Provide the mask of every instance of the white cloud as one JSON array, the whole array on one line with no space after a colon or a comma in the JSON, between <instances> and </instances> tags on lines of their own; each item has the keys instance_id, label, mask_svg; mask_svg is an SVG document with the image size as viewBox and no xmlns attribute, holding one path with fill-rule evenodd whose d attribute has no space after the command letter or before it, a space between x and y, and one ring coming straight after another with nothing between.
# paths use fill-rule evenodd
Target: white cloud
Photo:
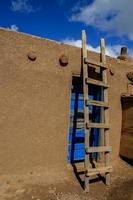
<instances>
[{"instance_id":1,"label":"white cloud","mask_svg":"<svg viewBox=\"0 0 133 200\"><path fill-rule=\"evenodd\" d=\"M82 41L80 40L76 40L68 38L67 38L63 40L62 41L62 42L73 46L80 47L80 49L82 45ZM87 45L87 49L91 50L92 51L99 52L99 47L97 47L95 48L90 45Z\"/></svg>"},{"instance_id":2,"label":"white cloud","mask_svg":"<svg viewBox=\"0 0 133 200\"><path fill-rule=\"evenodd\" d=\"M17 11L31 13L29 12L34 12L35 10L31 4L30 4L29 0L12 0L11 5L11 10L15 12Z\"/></svg>"},{"instance_id":3,"label":"white cloud","mask_svg":"<svg viewBox=\"0 0 133 200\"><path fill-rule=\"evenodd\" d=\"M107 32L112 35L119 36L126 36L131 40L133 40L133 22L132 18L133 8L133 0L94 0L94 2L93 3L83 7L78 7L78 10L71 15L70 21L75 21L82 22L89 26L93 26L97 28L101 31L103 31Z\"/></svg>"},{"instance_id":4,"label":"white cloud","mask_svg":"<svg viewBox=\"0 0 133 200\"><path fill-rule=\"evenodd\" d=\"M12 25L11 25L10 29L14 31L18 31L19 28L14 24Z\"/></svg>"},{"instance_id":5,"label":"white cloud","mask_svg":"<svg viewBox=\"0 0 133 200\"><path fill-rule=\"evenodd\" d=\"M106 55L113 57L118 57L116 56L120 55L120 50L122 46L120 45L107 45L106 48ZM76 40L68 38L67 38L63 40L62 41L62 42L73 46L81 47L82 41L80 40ZM100 46L94 47L90 45L87 44L87 49L91 51L93 51L99 53L100 51ZM128 52L131 57L133 54L133 52L130 48Z\"/></svg>"}]
</instances>

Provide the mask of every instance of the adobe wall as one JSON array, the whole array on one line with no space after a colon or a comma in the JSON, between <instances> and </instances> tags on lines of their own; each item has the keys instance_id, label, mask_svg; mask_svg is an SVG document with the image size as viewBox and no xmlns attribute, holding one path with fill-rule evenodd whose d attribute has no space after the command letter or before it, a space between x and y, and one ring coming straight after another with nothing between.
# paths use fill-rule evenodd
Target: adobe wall
<instances>
[{"instance_id":1,"label":"adobe wall","mask_svg":"<svg viewBox=\"0 0 133 200\"><path fill-rule=\"evenodd\" d=\"M22 174L40 169L47 170L63 170L67 169L67 143L69 124L70 94L72 74L80 74L81 68L81 49L67 45L56 43L56 42L6 30L1 29L0 32L0 111L0 175L5 174ZM109 91L110 113L110 121L111 125L110 134L110 139L113 150L112 153L112 162L118 158L121 130L121 121L122 121L120 97L121 93L127 92L127 83L126 72L131 71L133 67L130 63L126 63L123 61L107 57L107 62L109 69L113 69L115 75L108 74L110 87ZM61 67L59 63L59 58L61 54L65 54L69 56L69 64L65 67ZM27 58L27 54L31 51L34 51L37 57L36 61L31 61ZM88 56L95 60L99 60L99 55L90 51Z\"/></svg>"}]
</instances>

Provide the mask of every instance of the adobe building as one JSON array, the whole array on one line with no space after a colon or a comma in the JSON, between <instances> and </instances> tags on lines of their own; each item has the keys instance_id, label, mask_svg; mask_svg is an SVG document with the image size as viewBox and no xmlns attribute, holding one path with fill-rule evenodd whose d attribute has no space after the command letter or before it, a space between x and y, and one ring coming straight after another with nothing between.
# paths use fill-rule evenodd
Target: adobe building
<instances>
[{"instance_id":1,"label":"adobe building","mask_svg":"<svg viewBox=\"0 0 133 200\"><path fill-rule=\"evenodd\" d=\"M0 103L0 176L12 176L23 175L31 173L38 173L42 172L46 177L52 176L51 181L62 173L69 171L68 147L69 141L69 132L71 124L70 115L71 115L72 81L75 79L81 80L82 73L81 62L81 48L80 48L33 36L2 29L0 29ZM109 113L110 125L110 145L112 146L111 159L112 167L118 159L120 155L120 144L122 131L122 127L132 135L133 131L132 123L133 115L132 99L133 91L133 62L129 59L117 59L107 56L108 75L109 91L109 101L110 109ZM100 57L98 53L88 51L88 57L95 61L99 61ZM99 73L95 69L92 73ZM122 112L126 117L122 119ZM126 156L124 150L123 151L123 156ZM130 71L131 73L127 76Z\"/></svg>"}]
</instances>

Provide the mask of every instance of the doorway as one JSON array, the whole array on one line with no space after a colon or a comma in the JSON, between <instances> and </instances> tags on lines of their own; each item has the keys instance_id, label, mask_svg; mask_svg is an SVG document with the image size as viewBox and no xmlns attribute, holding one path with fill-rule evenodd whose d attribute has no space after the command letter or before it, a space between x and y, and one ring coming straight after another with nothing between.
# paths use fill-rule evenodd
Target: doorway
<instances>
[{"instance_id":1,"label":"doorway","mask_svg":"<svg viewBox=\"0 0 133 200\"><path fill-rule=\"evenodd\" d=\"M83 88L83 81L82 77L73 76L72 79L71 99L70 112L70 124L68 138L68 163L74 164L75 163L83 162L84 160L85 153L84 138L84 111ZM101 109L98 107L93 106L89 106L89 118L91 122L100 122L100 117ZM89 99L100 100L101 98L101 91L99 87L98 86L90 85L89 88ZM97 129L93 128L94 129L90 129L90 133L91 141L90 146L98 146L99 144L99 131L101 130ZM93 157L97 158L97 153L93 153Z\"/></svg>"},{"instance_id":2,"label":"doorway","mask_svg":"<svg viewBox=\"0 0 133 200\"><path fill-rule=\"evenodd\" d=\"M127 160L128 158L131 161L133 161L133 96L127 95L125 95L121 97L122 109L122 129L121 134L120 151L120 155Z\"/></svg>"}]
</instances>

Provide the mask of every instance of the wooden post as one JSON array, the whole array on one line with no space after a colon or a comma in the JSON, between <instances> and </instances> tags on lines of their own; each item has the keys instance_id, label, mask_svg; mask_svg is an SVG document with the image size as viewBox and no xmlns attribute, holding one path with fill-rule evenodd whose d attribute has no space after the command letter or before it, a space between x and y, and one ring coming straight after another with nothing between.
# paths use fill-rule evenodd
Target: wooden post
<instances>
[{"instance_id":1,"label":"wooden post","mask_svg":"<svg viewBox=\"0 0 133 200\"><path fill-rule=\"evenodd\" d=\"M84 102L84 123L85 139L85 149L86 151L86 148L89 148L89 131L86 126L86 125L89 121L89 108L87 107L85 102L88 101L88 92L89 94L88 84L86 84L86 80L88 77L88 68L86 63L84 62L85 58L87 58L86 40L86 34L84 30L82 32L82 61L83 77L83 86ZM88 168L90 165L89 153L88 155L86 152L85 150L85 158L84 166L85 170L85 177L84 181L85 179L84 185L86 193L87 192L89 192L89 177L87 176L86 175Z\"/></svg>"},{"instance_id":2,"label":"wooden post","mask_svg":"<svg viewBox=\"0 0 133 200\"><path fill-rule=\"evenodd\" d=\"M104 39L101 39L100 43L101 53L101 59L103 64L106 65L106 61L105 48L105 43ZM109 131L110 130L106 129L104 131L104 142L105 146L109 146ZM109 109L104 109L104 116L103 116L105 124L109 124ZM104 88L103 91L104 89L103 93L105 94L103 94L104 98L104 102L108 103L108 88ZM109 166L109 152L105 152L105 166ZM110 185L110 174L108 171L106 174L105 172L106 184L106 185ZM107 69L103 71L103 81L106 85L107 84Z\"/></svg>"}]
</instances>

